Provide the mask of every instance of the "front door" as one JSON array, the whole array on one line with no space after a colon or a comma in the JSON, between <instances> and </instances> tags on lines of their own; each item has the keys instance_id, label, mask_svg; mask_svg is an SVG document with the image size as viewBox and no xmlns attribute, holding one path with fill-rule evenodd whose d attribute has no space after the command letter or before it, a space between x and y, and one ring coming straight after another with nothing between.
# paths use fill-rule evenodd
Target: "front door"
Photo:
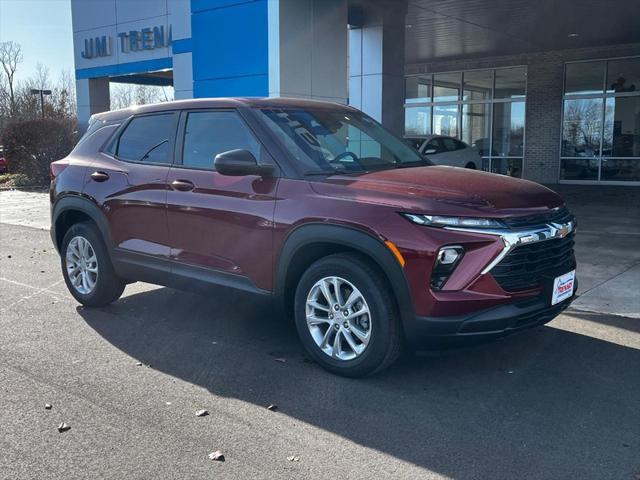
<instances>
[{"instance_id":1,"label":"front door","mask_svg":"<svg viewBox=\"0 0 640 480\"><path fill-rule=\"evenodd\" d=\"M259 163L275 164L237 111L233 110L183 111L176 152L176 163L170 170L168 180L169 190L167 195L169 236L174 273L178 275L208 277L213 281L232 282L234 286L272 290L272 234L277 178L262 178L256 175L242 176L224 176L214 170L214 158L219 153L236 149L246 149L253 153Z\"/></svg>"}]
</instances>

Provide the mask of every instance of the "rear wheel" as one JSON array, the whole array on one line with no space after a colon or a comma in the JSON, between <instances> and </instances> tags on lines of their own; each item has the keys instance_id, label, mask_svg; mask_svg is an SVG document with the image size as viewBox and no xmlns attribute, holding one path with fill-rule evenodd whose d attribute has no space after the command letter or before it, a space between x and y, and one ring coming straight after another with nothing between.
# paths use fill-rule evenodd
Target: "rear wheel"
<instances>
[{"instance_id":1,"label":"rear wheel","mask_svg":"<svg viewBox=\"0 0 640 480\"><path fill-rule=\"evenodd\" d=\"M296 326L302 342L309 354L325 369L344 376L357 377L368 375L386 367L398 358L401 348L401 335L396 306L387 288L387 280L366 258L352 254L336 254L321 259L312 264L303 275L296 290L295 307Z\"/></svg>"},{"instance_id":2,"label":"rear wheel","mask_svg":"<svg viewBox=\"0 0 640 480\"><path fill-rule=\"evenodd\" d=\"M104 306L113 302L120 297L125 287L125 282L116 275L112 265L106 248L98 230L92 223L83 222L74 225L67 231L63 239L61 249L61 261L64 279L69 290L76 300L85 306L94 307Z\"/></svg>"}]
</instances>

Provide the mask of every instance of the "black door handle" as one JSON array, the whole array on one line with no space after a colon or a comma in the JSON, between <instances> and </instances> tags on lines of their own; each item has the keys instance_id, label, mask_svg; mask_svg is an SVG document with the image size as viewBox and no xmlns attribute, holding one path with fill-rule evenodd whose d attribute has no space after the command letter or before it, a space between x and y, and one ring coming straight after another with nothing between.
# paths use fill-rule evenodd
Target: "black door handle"
<instances>
[{"instance_id":1,"label":"black door handle","mask_svg":"<svg viewBox=\"0 0 640 480\"><path fill-rule=\"evenodd\" d=\"M194 190L195 186L192 182L185 180L174 180L171 184L171 185L174 190L183 191L189 191Z\"/></svg>"},{"instance_id":2,"label":"black door handle","mask_svg":"<svg viewBox=\"0 0 640 480\"><path fill-rule=\"evenodd\" d=\"M109 179L109 175L107 173L99 171L95 171L90 175L91 179L97 182L103 182Z\"/></svg>"}]
</instances>

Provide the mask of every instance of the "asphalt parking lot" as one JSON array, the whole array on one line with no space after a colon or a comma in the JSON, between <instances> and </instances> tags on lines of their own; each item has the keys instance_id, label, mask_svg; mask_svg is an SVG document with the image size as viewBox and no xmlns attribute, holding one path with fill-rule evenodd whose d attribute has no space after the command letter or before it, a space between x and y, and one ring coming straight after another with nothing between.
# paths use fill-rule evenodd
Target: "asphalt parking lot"
<instances>
[{"instance_id":1,"label":"asphalt parking lot","mask_svg":"<svg viewBox=\"0 0 640 480\"><path fill-rule=\"evenodd\" d=\"M351 380L333 376L306 360L292 325L272 314L270 306L227 291L206 297L140 283L128 286L122 299L110 307L92 310L80 307L67 292L59 270L59 261L47 231L47 195L0 192L0 479L125 478L286 478L625 479L640 479L640 203L635 189L596 198L579 189L565 189L564 193L579 219L580 297L571 309L546 326L496 343L464 350L438 352L407 358L373 378ZM211 461L207 455L217 449L225 453L225 463ZM72 428L61 434L56 428L63 421ZM209 416L195 417L199 409L209 410ZM277 412L265 408L277 404Z\"/></svg>"}]
</instances>

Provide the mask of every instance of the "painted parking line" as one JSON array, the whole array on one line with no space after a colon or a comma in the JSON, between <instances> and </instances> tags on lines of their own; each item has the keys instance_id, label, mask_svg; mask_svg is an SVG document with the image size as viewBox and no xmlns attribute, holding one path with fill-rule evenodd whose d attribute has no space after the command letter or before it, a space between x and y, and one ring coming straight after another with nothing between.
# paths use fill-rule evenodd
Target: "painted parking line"
<instances>
[{"instance_id":1,"label":"painted parking line","mask_svg":"<svg viewBox=\"0 0 640 480\"><path fill-rule=\"evenodd\" d=\"M32 290L33 292L9 304L3 306L0 311L5 311L20 303L42 294L48 295L58 301L66 300L66 297L62 297L59 293L51 290L50 289L60 284L65 280L59 280L46 287L38 287L21 282L15 281L4 277L0 277L0 281L4 281L4 282Z\"/></svg>"}]
</instances>

